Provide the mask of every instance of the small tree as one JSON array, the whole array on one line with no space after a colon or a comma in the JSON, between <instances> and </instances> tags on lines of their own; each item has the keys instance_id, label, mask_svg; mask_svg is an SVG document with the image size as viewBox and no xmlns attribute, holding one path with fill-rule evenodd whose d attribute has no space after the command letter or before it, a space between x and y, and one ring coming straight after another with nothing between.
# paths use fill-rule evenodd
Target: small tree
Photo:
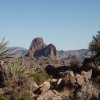
<instances>
[{"instance_id":1,"label":"small tree","mask_svg":"<svg viewBox=\"0 0 100 100\"><path fill-rule=\"evenodd\" d=\"M98 31L96 36L93 36L93 38L89 45L89 48L92 52L93 55L95 52L95 56L94 54L91 58L90 56L89 62L95 63L93 64L96 66L100 66L100 31Z\"/></svg>"},{"instance_id":2,"label":"small tree","mask_svg":"<svg viewBox=\"0 0 100 100\"><path fill-rule=\"evenodd\" d=\"M98 31L96 36L93 36L93 38L89 45L89 49L93 52L91 53L96 53L98 56L98 53L100 57L100 31Z\"/></svg>"}]
</instances>

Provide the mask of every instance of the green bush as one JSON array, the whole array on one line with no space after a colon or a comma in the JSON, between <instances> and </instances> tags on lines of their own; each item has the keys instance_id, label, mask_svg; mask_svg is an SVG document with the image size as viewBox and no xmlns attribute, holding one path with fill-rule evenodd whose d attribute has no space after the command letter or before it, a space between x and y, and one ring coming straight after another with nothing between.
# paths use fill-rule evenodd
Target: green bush
<instances>
[{"instance_id":1,"label":"green bush","mask_svg":"<svg viewBox=\"0 0 100 100\"><path fill-rule=\"evenodd\" d=\"M44 82L45 80L46 82L46 78L45 74L41 73L35 73L37 74L33 74L33 80L38 84L40 84Z\"/></svg>"},{"instance_id":2,"label":"green bush","mask_svg":"<svg viewBox=\"0 0 100 100\"><path fill-rule=\"evenodd\" d=\"M28 71L31 71L27 68L25 68L25 67L15 63L13 63L7 66L4 66L4 67L6 74L5 86L9 89L12 89L10 90L14 92L14 93L16 92L19 93L17 92L24 93L24 91L28 91L29 93L30 77L28 75ZM8 91L7 91L8 93L10 92Z\"/></svg>"},{"instance_id":3,"label":"green bush","mask_svg":"<svg viewBox=\"0 0 100 100\"><path fill-rule=\"evenodd\" d=\"M25 95L21 97L20 96L19 100L35 100L34 97L33 97L29 95Z\"/></svg>"},{"instance_id":4,"label":"green bush","mask_svg":"<svg viewBox=\"0 0 100 100\"><path fill-rule=\"evenodd\" d=\"M8 100L8 98L6 96L2 95L0 95L0 100Z\"/></svg>"},{"instance_id":5,"label":"green bush","mask_svg":"<svg viewBox=\"0 0 100 100\"><path fill-rule=\"evenodd\" d=\"M29 94L23 95L17 94L19 93L15 93L8 96L8 97L4 95L2 95L0 96L0 100L35 100L34 97L33 97Z\"/></svg>"},{"instance_id":6,"label":"green bush","mask_svg":"<svg viewBox=\"0 0 100 100\"><path fill-rule=\"evenodd\" d=\"M29 94L28 93L24 95L18 94L19 93L15 93L11 95L10 98L10 99L17 100L34 100L34 97L33 97Z\"/></svg>"},{"instance_id":7,"label":"green bush","mask_svg":"<svg viewBox=\"0 0 100 100\"><path fill-rule=\"evenodd\" d=\"M48 79L52 78L50 75L49 77L45 71L40 71L42 72L39 72L31 74L31 76L33 79L37 84L41 84L42 83Z\"/></svg>"},{"instance_id":8,"label":"green bush","mask_svg":"<svg viewBox=\"0 0 100 100\"><path fill-rule=\"evenodd\" d=\"M4 69L6 74L6 78L9 79L18 79L21 74L25 73L26 69L26 68L20 65L15 63L12 63L7 66L3 66Z\"/></svg>"}]
</instances>

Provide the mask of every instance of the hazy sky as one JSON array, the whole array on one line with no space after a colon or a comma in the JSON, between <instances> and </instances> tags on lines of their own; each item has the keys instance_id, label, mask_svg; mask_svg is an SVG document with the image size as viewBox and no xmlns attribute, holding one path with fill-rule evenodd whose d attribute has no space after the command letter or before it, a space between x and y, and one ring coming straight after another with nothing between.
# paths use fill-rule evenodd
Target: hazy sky
<instances>
[{"instance_id":1,"label":"hazy sky","mask_svg":"<svg viewBox=\"0 0 100 100\"><path fill-rule=\"evenodd\" d=\"M18 46L28 48L33 38L38 37L43 37L45 42L48 43L46 44L52 43L56 46L58 50L67 50L87 48L88 47L88 43L91 41L92 35L95 35L97 30L100 30L100 0L0 0L0 39L2 39L5 35L6 40L10 41L9 42L9 46Z\"/></svg>"}]
</instances>

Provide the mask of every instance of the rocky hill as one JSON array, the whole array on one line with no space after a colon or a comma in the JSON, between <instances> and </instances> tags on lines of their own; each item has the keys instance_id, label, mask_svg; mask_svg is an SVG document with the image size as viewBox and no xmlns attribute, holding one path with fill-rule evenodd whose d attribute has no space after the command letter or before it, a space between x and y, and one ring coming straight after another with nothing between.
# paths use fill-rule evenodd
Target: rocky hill
<instances>
[{"instance_id":1,"label":"rocky hill","mask_svg":"<svg viewBox=\"0 0 100 100\"><path fill-rule=\"evenodd\" d=\"M56 47L52 44L47 45L43 42L45 41L40 37L33 39L33 41L32 41L28 51L29 52L24 55L26 56L39 58L40 57L52 57L50 58L55 57L56 57L56 52L57 54Z\"/></svg>"}]
</instances>

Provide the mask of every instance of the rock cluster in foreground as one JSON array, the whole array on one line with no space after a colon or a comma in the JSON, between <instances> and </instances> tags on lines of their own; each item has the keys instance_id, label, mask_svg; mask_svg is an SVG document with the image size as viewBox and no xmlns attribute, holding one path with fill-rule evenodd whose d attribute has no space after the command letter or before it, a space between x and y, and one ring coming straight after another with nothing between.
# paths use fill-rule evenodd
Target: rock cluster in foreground
<instances>
[{"instance_id":1,"label":"rock cluster in foreground","mask_svg":"<svg viewBox=\"0 0 100 100\"><path fill-rule=\"evenodd\" d=\"M56 79L53 79L45 81L42 85L36 86L37 88L36 87L33 91L34 96L38 99L36 100L99 100L100 98L100 86L99 86L100 84L97 85L93 83L92 78L91 80L92 74L92 70L87 71L89 72L82 71L80 74L76 74L72 71L67 71L65 75L64 76L64 77ZM98 77L99 82L100 81L100 77Z\"/></svg>"}]
</instances>

